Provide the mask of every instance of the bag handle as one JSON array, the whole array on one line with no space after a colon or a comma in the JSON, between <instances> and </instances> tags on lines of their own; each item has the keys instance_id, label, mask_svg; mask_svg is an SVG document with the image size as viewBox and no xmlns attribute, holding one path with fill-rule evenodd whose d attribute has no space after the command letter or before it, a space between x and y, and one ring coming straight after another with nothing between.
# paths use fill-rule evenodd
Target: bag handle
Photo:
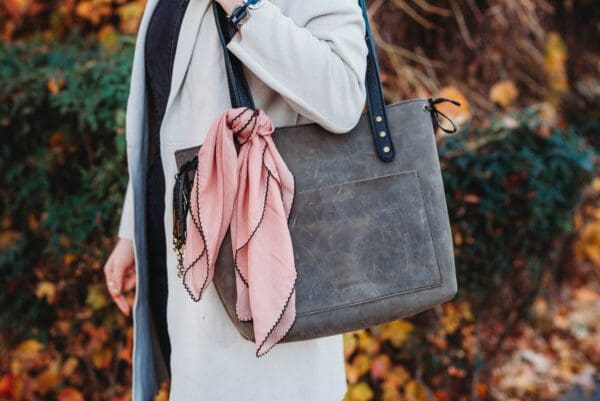
<instances>
[{"instance_id":1,"label":"bag handle","mask_svg":"<svg viewBox=\"0 0 600 401\"><path fill-rule=\"evenodd\" d=\"M380 77L378 63L367 14L365 0L358 0L361 8L366 27L366 33L365 38L368 49L366 77L367 102L370 119L371 129L377 154L381 160L388 162L394 159L395 152L390 133L385 107L385 102ZM228 81L229 90L232 107L245 107L256 108L247 82L244 75L241 62L229 50L226 46L235 33L233 27L229 22L225 12L218 2L213 0L213 9L220 40L224 51L224 57Z\"/></svg>"}]
</instances>

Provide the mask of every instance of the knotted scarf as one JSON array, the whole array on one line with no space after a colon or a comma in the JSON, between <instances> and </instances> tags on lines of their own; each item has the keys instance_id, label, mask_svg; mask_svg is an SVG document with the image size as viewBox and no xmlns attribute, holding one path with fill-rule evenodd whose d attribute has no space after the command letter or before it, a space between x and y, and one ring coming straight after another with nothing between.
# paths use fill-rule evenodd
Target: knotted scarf
<instances>
[{"instance_id":1,"label":"knotted scarf","mask_svg":"<svg viewBox=\"0 0 600 401\"><path fill-rule=\"evenodd\" d=\"M256 357L264 355L286 335L295 320L295 283L297 275L288 220L294 197L294 178L276 148L271 136L276 128L262 109L232 108L221 114L212 124L198 153L198 163L190 195L190 218L187 222L187 236L184 257L183 283L193 300L199 301L212 279L219 249L228 228L230 229L237 291L236 314L240 321L253 321ZM233 139L234 135L240 146L238 155Z\"/></svg>"}]
</instances>

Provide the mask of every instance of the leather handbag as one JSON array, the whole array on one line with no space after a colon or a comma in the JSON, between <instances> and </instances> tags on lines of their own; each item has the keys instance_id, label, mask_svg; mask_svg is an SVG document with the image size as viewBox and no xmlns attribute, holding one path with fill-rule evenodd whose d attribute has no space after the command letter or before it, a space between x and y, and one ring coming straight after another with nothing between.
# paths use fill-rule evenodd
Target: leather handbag
<instances>
[{"instance_id":1,"label":"leather handbag","mask_svg":"<svg viewBox=\"0 0 600 401\"><path fill-rule=\"evenodd\" d=\"M453 298L457 291L452 237L433 124L439 124L440 111L434 106L443 101L457 102L450 99L416 98L389 105L385 104L364 0L360 0L366 24L366 40L369 50L366 80L368 109L350 132L341 135L332 133L315 123L278 127L272 137L281 155L295 178L296 191L293 208L288 221L293 243L296 272L296 321L281 342L304 340L358 330L411 316ZM252 322L239 321L236 317L236 284L229 230L222 243L215 266L213 282L226 311L242 337L254 342ZM174 247L179 254L185 239L185 223L189 205L187 201L197 161L199 146L175 151L178 172L174 192ZM213 8L224 52L232 107L254 107L254 103L239 60L225 47L233 31L222 8L214 1Z\"/></svg>"}]
</instances>

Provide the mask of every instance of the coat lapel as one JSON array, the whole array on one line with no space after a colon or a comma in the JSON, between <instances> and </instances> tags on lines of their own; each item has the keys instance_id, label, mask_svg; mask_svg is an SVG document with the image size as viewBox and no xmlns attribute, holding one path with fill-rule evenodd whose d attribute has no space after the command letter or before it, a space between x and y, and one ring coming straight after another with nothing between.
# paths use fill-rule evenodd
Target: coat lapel
<instances>
[{"instance_id":1,"label":"coat lapel","mask_svg":"<svg viewBox=\"0 0 600 401\"><path fill-rule=\"evenodd\" d=\"M195 44L202 18L212 1L213 0L190 0L190 2L184 16L178 38L174 61L170 91L165 113L168 113L169 109L183 82L187 69L189 65Z\"/></svg>"}]
</instances>

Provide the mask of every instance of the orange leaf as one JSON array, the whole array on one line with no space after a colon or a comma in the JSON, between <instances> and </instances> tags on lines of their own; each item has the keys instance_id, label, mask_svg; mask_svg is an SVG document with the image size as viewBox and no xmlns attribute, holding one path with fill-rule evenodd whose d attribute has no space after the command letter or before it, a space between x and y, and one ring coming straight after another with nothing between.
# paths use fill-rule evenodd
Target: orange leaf
<instances>
[{"instance_id":1,"label":"orange leaf","mask_svg":"<svg viewBox=\"0 0 600 401\"><path fill-rule=\"evenodd\" d=\"M370 355L377 353L379 351L380 345L376 338L373 337L370 333L365 330L358 331L358 348Z\"/></svg>"},{"instance_id":2,"label":"orange leaf","mask_svg":"<svg viewBox=\"0 0 600 401\"><path fill-rule=\"evenodd\" d=\"M358 343L356 335L352 333L344 333L343 337L344 349L344 354L346 359L347 359L353 354L357 347L357 343Z\"/></svg>"},{"instance_id":3,"label":"orange leaf","mask_svg":"<svg viewBox=\"0 0 600 401\"><path fill-rule=\"evenodd\" d=\"M463 199L464 199L465 202L470 203L476 204L480 203L480 199L478 195L474 194L466 194Z\"/></svg>"},{"instance_id":4,"label":"orange leaf","mask_svg":"<svg viewBox=\"0 0 600 401\"><path fill-rule=\"evenodd\" d=\"M397 320L384 324L381 329L380 336L381 340L388 340L397 348L404 344L408 339L414 328L414 326L409 322L405 320Z\"/></svg>"},{"instance_id":5,"label":"orange leaf","mask_svg":"<svg viewBox=\"0 0 600 401\"><path fill-rule=\"evenodd\" d=\"M449 401L449 395L447 391L441 390L439 390L435 392L434 395L437 401Z\"/></svg>"},{"instance_id":6,"label":"orange leaf","mask_svg":"<svg viewBox=\"0 0 600 401\"><path fill-rule=\"evenodd\" d=\"M76 389L72 387L66 387L59 392L57 396L57 400L60 401L84 401L84 398L82 394Z\"/></svg>"},{"instance_id":7,"label":"orange leaf","mask_svg":"<svg viewBox=\"0 0 600 401\"><path fill-rule=\"evenodd\" d=\"M24 360L34 360L38 358L40 351L44 348L43 344L36 340L30 339L31 340L26 340L22 342L14 349L13 353L15 357Z\"/></svg>"},{"instance_id":8,"label":"orange leaf","mask_svg":"<svg viewBox=\"0 0 600 401\"><path fill-rule=\"evenodd\" d=\"M169 399L169 394L167 389L163 388L161 388L156 395L153 400L154 401L168 401Z\"/></svg>"},{"instance_id":9,"label":"orange leaf","mask_svg":"<svg viewBox=\"0 0 600 401\"><path fill-rule=\"evenodd\" d=\"M367 383L361 382L354 385L350 386L348 393L345 400L350 401L370 401L374 398L374 393Z\"/></svg>"},{"instance_id":10,"label":"orange leaf","mask_svg":"<svg viewBox=\"0 0 600 401\"><path fill-rule=\"evenodd\" d=\"M62 375L67 376L69 376L73 374L79 363L78 359L74 357L69 357L65 362L62 367L61 371Z\"/></svg>"},{"instance_id":11,"label":"orange leaf","mask_svg":"<svg viewBox=\"0 0 600 401\"><path fill-rule=\"evenodd\" d=\"M93 354L92 359L93 364L96 368L101 369L105 369L109 367L112 359L112 351L109 349L104 349L98 351Z\"/></svg>"},{"instance_id":12,"label":"orange leaf","mask_svg":"<svg viewBox=\"0 0 600 401\"><path fill-rule=\"evenodd\" d=\"M40 298L45 298L48 303L51 304L55 302L56 296L56 292L57 292L55 284L49 281L41 281L37 286L35 292L36 297L42 299Z\"/></svg>"},{"instance_id":13,"label":"orange leaf","mask_svg":"<svg viewBox=\"0 0 600 401\"><path fill-rule=\"evenodd\" d=\"M117 12L120 18L120 29L123 33L130 34L135 34L137 30L144 8L143 5L138 2L130 2L118 8Z\"/></svg>"},{"instance_id":14,"label":"orange leaf","mask_svg":"<svg viewBox=\"0 0 600 401\"><path fill-rule=\"evenodd\" d=\"M506 108L512 104L518 97L519 93L517 88L514 82L509 80L508 80L498 82L491 87L489 97L491 101L499 105L504 108Z\"/></svg>"},{"instance_id":15,"label":"orange leaf","mask_svg":"<svg viewBox=\"0 0 600 401\"><path fill-rule=\"evenodd\" d=\"M370 370L370 358L367 354L361 353L357 355L356 356L351 364L356 367L358 371L359 374L362 375L366 373Z\"/></svg>"},{"instance_id":16,"label":"orange leaf","mask_svg":"<svg viewBox=\"0 0 600 401\"><path fill-rule=\"evenodd\" d=\"M410 380L407 384L405 388L405 399L408 401L427 401L427 394L424 387L419 383L415 380Z\"/></svg>"},{"instance_id":17,"label":"orange leaf","mask_svg":"<svg viewBox=\"0 0 600 401\"><path fill-rule=\"evenodd\" d=\"M53 133L50 137L49 142L50 146L54 148L58 148L64 146L65 142L65 139L62 133L57 131Z\"/></svg>"},{"instance_id":18,"label":"orange leaf","mask_svg":"<svg viewBox=\"0 0 600 401\"><path fill-rule=\"evenodd\" d=\"M60 91L64 86L64 81L63 79L51 78L47 83L47 88L50 93L54 94L58 94Z\"/></svg>"},{"instance_id":19,"label":"orange leaf","mask_svg":"<svg viewBox=\"0 0 600 401\"><path fill-rule=\"evenodd\" d=\"M391 368L392 364L390 357L386 354L381 354L372 359L371 364L371 377L376 380L385 378L389 372L390 368Z\"/></svg>"},{"instance_id":20,"label":"orange leaf","mask_svg":"<svg viewBox=\"0 0 600 401\"><path fill-rule=\"evenodd\" d=\"M60 369L60 361L53 361L44 371L37 376L36 381L38 391L43 395L47 394L51 390L60 384L62 380Z\"/></svg>"},{"instance_id":21,"label":"orange leaf","mask_svg":"<svg viewBox=\"0 0 600 401\"><path fill-rule=\"evenodd\" d=\"M12 399L15 386L16 378L13 374L8 374L0 377L0 397Z\"/></svg>"},{"instance_id":22,"label":"orange leaf","mask_svg":"<svg viewBox=\"0 0 600 401\"><path fill-rule=\"evenodd\" d=\"M455 100L459 102L461 106L457 106L448 102L441 103L436 106L437 109L449 117L457 126L468 122L472 117L468 100L460 90L454 86L447 86L440 89L440 91L433 97L443 97ZM442 120L442 124L446 125L450 128L448 122Z\"/></svg>"},{"instance_id":23,"label":"orange leaf","mask_svg":"<svg viewBox=\"0 0 600 401\"><path fill-rule=\"evenodd\" d=\"M112 25L108 24L103 27L97 32L98 40L102 46L106 49L116 49L118 42L118 37L117 33L115 29Z\"/></svg>"}]
</instances>

